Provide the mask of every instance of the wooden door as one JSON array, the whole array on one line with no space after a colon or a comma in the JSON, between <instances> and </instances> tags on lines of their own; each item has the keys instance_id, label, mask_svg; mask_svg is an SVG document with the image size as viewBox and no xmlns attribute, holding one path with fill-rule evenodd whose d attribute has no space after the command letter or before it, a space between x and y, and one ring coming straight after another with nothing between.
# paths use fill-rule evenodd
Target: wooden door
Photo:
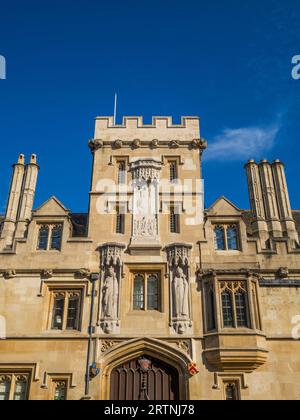
<instances>
[{"instance_id":1,"label":"wooden door","mask_svg":"<svg viewBox=\"0 0 300 420\"><path fill-rule=\"evenodd\" d=\"M179 400L178 381L178 372L172 367L157 359L146 355L121 364L112 370L111 376L110 397L111 400Z\"/></svg>"}]
</instances>

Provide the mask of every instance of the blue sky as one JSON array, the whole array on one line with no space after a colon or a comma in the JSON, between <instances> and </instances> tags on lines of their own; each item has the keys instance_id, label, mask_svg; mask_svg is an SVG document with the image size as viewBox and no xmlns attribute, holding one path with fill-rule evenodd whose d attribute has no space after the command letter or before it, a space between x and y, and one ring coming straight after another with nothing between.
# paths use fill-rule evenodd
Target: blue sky
<instances>
[{"instance_id":1,"label":"blue sky","mask_svg":"<svg viewBox=\"0 0 300 420\"><path fill-rule=\"evenodd\" d=\"M77 212L87 210L91 170L91 156L87 146L88 139L93 137L95 115L112 115L114 91L119 95L118 122L122 115L143 115L145 122L150 122L152 115L172 115L177 122L181 115L200 115L202 135L209 141L209 147L203 165L206 192L205 203L207 207L221 195L225 195L241 208L249 208L246 180L243 165L248 158L280 158L285 164L293 208L300 208L299 170L300 98L300 80L292 80L292 56L300 54L300 0L244 0L216 0L212 1L194 0L111 1L81 0L23 1L0 2L0 55L5 56L7 64L7 80L0 80L0 139L1 143L0 166L0 213L4 213L12 166L19 153L36 153L41 167L36 198L36 206L55 194L67 207Z\"/></svg>"}]
</instances>

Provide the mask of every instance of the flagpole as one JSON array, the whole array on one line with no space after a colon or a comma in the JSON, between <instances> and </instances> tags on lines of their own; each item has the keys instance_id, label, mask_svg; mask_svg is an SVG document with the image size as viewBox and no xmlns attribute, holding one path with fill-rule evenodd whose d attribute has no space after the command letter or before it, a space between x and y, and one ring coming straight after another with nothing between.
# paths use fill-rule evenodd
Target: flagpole
<instances>
[{"instance_id":1,"label":"flagpole","mask_svg":"<svg viewBox=\"0 0 300 420\"><path fill-rule=\"evenodd\" d=\"M117 107L117 94L115 94L114 109L114 125L116 125L116 121Z\"/></svg>"}]
</instances>

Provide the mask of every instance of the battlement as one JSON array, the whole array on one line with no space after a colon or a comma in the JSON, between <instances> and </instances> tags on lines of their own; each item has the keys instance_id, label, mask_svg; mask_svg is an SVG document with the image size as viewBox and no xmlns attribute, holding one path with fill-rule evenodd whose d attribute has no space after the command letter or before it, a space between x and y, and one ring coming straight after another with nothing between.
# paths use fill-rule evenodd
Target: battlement
<instances>
[{"instance_id":1,"label":"battlement","mask_svg":"<svg viewBox=\"0 0 300 420\"><path fill-rule=\"evenodd\" d=\"M144 140L151 140L155 139L162 140L170 140L174 139L183 140L190 140L194 138L200 138L199 116L181 116L181 124L174 124L171 116L158 116L152 117L152 124L143 124L143 116L127 116L123 117L122 124L114 124L114 118L111 116L101 116L96 118L95 131L95 139L103 139L104 141L116 139L126 140L138 138Z\"/></svg>"}]
</instances>

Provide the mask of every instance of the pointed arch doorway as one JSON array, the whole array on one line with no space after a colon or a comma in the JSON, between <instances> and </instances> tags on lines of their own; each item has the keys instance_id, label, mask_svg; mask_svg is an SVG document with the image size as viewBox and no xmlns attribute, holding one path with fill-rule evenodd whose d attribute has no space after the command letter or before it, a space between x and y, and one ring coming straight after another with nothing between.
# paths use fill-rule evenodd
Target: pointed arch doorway
<instances>
[{"instance_id":1,"label":"pointed arch doorway","mask_svg":"<svg viewBox=\"0 0 300 420\"><path fill-rule=\"evenodd\" d=\"M145 399L153 400L153 398L164 400L189 400L189 377L188 366L192 361L189 355L177 347L166 342L166 341L148 337L146 338L138 338L124 341L108 350L103 357L101 364L100 399L106 400L113 399L115 400L132 399L140 400ZM143 375L143 370L145 370L147 382L142 383Z\"/></svg>"},{"instance_id":2,"label":"pointed arch doorway","mask_svg":"<svg viewBox=\"0 0 300 420\"><path fill-rule=\"evenodd\" d=\"M179 379L178 371L174 368L161 360L145 354L122 363L114 368L111 373L110 384L110 400L148 400L155 401L160 400L171 401L179 399Z\"/></svg>"}]
</instances>

